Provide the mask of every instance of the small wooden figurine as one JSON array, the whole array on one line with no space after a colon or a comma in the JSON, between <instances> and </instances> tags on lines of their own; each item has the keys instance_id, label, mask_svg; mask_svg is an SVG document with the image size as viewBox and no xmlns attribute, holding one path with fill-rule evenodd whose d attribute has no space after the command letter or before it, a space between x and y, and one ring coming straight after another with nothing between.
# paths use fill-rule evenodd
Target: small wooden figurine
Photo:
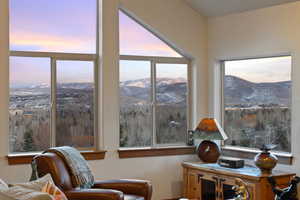
<instances>
[{"instance_id":1,"label":"small wooden figurine","mask_svg":"<svg viewBox=\"0 0 300 200\"><path fill-rule=\"evenodd\" d=\"M246 185L243 181L242 179L236 178L235 180L235 184L236 184L233 188L234 192L235 190L236 196L232 199L235 200L248 200L250 199L250 195Z\"/></svg>"}]
</instances>

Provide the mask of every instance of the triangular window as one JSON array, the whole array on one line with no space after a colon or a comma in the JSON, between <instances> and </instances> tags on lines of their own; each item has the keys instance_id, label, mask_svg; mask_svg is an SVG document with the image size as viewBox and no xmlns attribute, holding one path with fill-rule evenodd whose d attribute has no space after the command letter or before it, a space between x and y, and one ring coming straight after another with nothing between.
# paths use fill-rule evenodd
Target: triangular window
<instances>
[{"instance_id":1,"label":"triangular window","mask_svg":"<svg viewBox=\"0 0 300 200\"><path fill-rule=\"evenodd\" d=\"M122 11L119 11L119 28L120 36L119 34L120 44L120 55L131 55L148 56L171 57L183 57L164 42L156 36L134 20L128 16Z\"/></svg>"}]
</instances>

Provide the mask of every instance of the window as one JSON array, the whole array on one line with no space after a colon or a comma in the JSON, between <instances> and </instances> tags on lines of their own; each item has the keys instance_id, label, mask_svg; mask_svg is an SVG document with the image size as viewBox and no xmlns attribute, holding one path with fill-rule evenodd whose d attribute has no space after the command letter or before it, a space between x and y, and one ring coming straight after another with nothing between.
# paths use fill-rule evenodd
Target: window
<instances>
[{"instance_id":1,"label":"window","mask_svg":"<svg viewBox=\"0 0 300 200\"><path fill-rule=\"evenodd\" d=\"M70 53L96 53L96 18L97 12L96 0L78 0L70 2L70 0L45 0L41 1L31 0L10 0L10 50L17 51L59 52Z\"/></svg>"},{"instance_id":2,"label":"window","mask_svg":"<svg viewBox=\"0 0 300 200\"><path fill-rule=\"evenodd\" d=\"M120 51L120 55L131 55L148 56L171 57L183 57L179 54L165 43L147 30L142 26L123 12L119 10L119 31Z\"/></svg>"},{"instance_id":3,"label":"window","mask_svg":"<svg viewBox=\"0 0 300 200\"><path fill-rule=\"evenodd\" d=\"M60 146L69 145L67 146L86 147L94 147L94 87L94 63L90 61L57 61L57 69L56 100L56 145Z\"/></svg>"},{"instance_id":4,"label":"window","mask_svg":"<svg viewBox=\"0 0 300 200\"><path fill-rule=\"evenodd\" d=\"M187 90L188 82L187 84L188 76L187 78L188 68L187 64L156 64L156 92L156 109L155 107L156 115L156 121L157 143L159 144L178 143L186 141L187 121Z\"/></svg>"},{"instance_id":5,"label":"window","mask_svg":"<svg viewBox=\"0 0 300 200\"><path fill-rule=\"evenodd\" d=\"M25 0L10 0L10 94L9 119L10 135L9 140L11 153L41 151L53 146L60 146L67 145L76 147L80 149L91 149L95 147L96 123L97 113L95 108L97 100L97 88L96 65L97 61L96 50L97 0L79 0L71 4L68 0L35 1ZM72 13L77 13L75 17Z\"/></svg>"},{"instance_id":6,"label":"window","mask_svg":"<svg viewBox=\"0 0 300 200\"><path fill-rule=\"evenodd\" d=\"M152 143L152 129L153 125L152 118L152 102L151 79L151 63L148 61L129 61L121 60L120 63L120 147L145 146L150 146Z\"/></svg>"},{"instance_id":7,"label":"window","mask_svg":"<svg viewBox=\"0 0 300 200\"><path fill-rule=\"evenodd\" d=\"M277 145L276 151L291 152L291 90L292 86L291 77L291 59L290 55L285 57L275 57L243 60L227 61L224 62L224 70L223 89L224 105L223 120L225 132L228 134L229 138L225 143L227 145L252 148L259 148L264 143L268 144L272 143Z\"/></svg>"},{"instance_id":8,"label":"window","mask_svg":"<svg viewBox=\"0 0 300 200\"><path fill-rule=\"evenodd\" d=\"M12 57L10 59L10 101L9 110L10 115L9 117L10 121L9 125L10 135L10 152L33 151L41 151L48 148L50 145L50 140L46 139L50 137L50 133L51 91L50 87L51 81L51 66L49 58L23 57Z\"/></svg>"},{"instance_id":9,"label":"window","mask_svg":"<svg viewBox=\"0 0 300 200\"><path fill-rule=\"evenodd\" d=\"M181 56L163 42L146 30L132 19L120 11L120 53L125 55L120 56L119 74L120 80L120 147L144 147L155 146L186 145L186 136L188 125L188 69L188 60Z\"/></svg>"}]
</instances>

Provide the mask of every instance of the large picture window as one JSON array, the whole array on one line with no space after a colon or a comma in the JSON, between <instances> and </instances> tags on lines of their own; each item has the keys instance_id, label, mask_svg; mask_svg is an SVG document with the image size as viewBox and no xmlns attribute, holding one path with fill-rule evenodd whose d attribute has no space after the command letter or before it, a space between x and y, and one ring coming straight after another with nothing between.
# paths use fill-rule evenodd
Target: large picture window
<instances>
[{"instance_id":1,"label":"large picture window","mask_svg":"<svg viewBox=\"0 0 300 200\"><path fill-rule=\"evenodd\" d=\"M96 110L97 94L97 60L96 51L97 29L97 0L77 0L70 5L69 0L47 0L43 1L23 0L10 0L10 94L9 117L9 141L11 153L42 151L50 147L67 145L76 147L80 149L95 149L95 137L97 133L96 122L97 114Z\"/></svg>"},{"instance_id":2,"label":"large picture window","mask_svg":"<svg viewBox=\"0 0 300 200\"><path fill-rule=\"evenodd\" d=\"M183 57L162 41L120 10L120 58L119 73L120 81L119 85L120 89L120 147L141 147L158 146L185 145L188 126L188 111L189 65L189 61Z\"/></svg>"},{"instance_id":3,"label":"large picture window","mask_svg":"<svg viewBox=\"0 0 300 200\"><path fill-rule=\"evenodd\" d=\"M226 134L230 137L225 143L226 145L250 148L259 148L264 144L277 144L276 151L291 152L291 92L292 88L291 73L291 62L292 58L289 55L284 57L277 57L228 61L224 61L223 96L224 101L223 122Z\"/></svg>"}]
</instances>

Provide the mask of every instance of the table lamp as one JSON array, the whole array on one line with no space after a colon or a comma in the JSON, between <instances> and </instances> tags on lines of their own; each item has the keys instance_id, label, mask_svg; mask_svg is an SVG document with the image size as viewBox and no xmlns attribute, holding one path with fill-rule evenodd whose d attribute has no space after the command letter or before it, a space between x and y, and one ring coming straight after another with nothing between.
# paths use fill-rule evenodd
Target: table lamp
<instances>
[{"instance_id":1,"label":"table lamp","mask_svg":"<svg viewBox=\"0 0 300 200\"><path fill-rule=\"evenodd\" d=\"M205 162L209 163L213 163L217 162L217 161L220 156L220 150L217 144L210 140L225 140L228 138L226 134L222 128L217 121L213 118L203 118L199 123L197 127L193 132L193 139L199 139L204 140L198 145L197 152L197 153L200 159Z\"/></svg>"}]
</instances>

